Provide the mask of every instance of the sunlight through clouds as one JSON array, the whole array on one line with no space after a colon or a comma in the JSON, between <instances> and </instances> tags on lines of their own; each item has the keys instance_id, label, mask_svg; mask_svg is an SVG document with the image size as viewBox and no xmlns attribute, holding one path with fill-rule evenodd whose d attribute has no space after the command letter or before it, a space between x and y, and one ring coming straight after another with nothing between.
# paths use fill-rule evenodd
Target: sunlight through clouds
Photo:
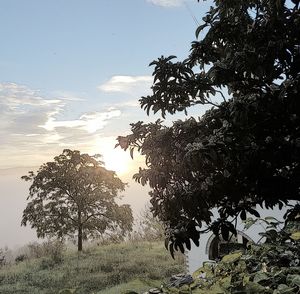
<instances>
[{"instance_id":1,"label":"sunlight through clouds","mask_svg":"<svg viewBox=\"0 0 300 294\"><path fill-rule=\"evenodd\" d=\"M132 175L137 171L137 166L144 167L144 157L137 152L134 153L134 159L133 161L129 153L130 152L126 152L119 147L115 148L117 142L115 136L108 136L106 137L94 137L93 147L91 149L91 154L95 154L99 153L103 156L102 160L105 162L105 167L116 172L120 177L121 175L124 180L129 181Z\"/></svg>"},{"instance_id":2,"label":"sunlight through clouds","mask_svg":"<svg viewBox=\"0 0 300 294\"><path fill-rule=\"evenodd\" d=\"M98 132L103 129L114 119L119 118L122 114L121 110L116 108L108 107L100 111L84 112L73 119L63 120L64 114L70 104L75 103L71 100L57 99L49 99L44 97L39 91L33 90L25 86L12 83L0 83L0 158L0 168L11 166L12 162L14 166L29 164L39 164L45 160L51 154L59 154L64 148L77 149L87 152L93 145L96 139L98 140L103 135ZM29 154L35 155L30 157Z\"/></svg>"}]
</instances>

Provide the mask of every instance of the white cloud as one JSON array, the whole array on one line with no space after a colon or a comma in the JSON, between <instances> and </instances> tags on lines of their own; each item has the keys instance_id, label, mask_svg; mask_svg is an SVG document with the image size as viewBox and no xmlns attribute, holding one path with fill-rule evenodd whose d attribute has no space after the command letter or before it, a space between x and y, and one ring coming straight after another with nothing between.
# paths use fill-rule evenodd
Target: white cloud
<instances>
[{"instance_id":1,"label":"white cloud","mask_svg":"<svg viewBox=\"0 0 300 294\"><path fill-rule=\"evenodd\" d=\"M0 130L1 134L8 132L8 137L16 133L24 134L33 133L41 133L38 129L38 125L44 122L48 116L56 115L60 113L66 104L58 99L46 99L40 95L39 91L32 90L27 87L13 83L0 83ZM0 140L3 141L2 135Z\"/></svg>"},{"instance_id":2,"label":"white cloud","mask_svg":"<svg viewBox=\"0 0 300 294\"><path fill-rule=\"evenodd\" d=\"M76 128L87 131L89 133L94 133L99 130L103 128L107 123L107 121L113 118L117 117L121 115L121 111L119 110L113 109L106 112L96 112L88 113L81 115L78 119L66 121L60 121L56 119L52 116L50 116L45 124L40 126L49 131L52 131L58 128Z\"/></svg>"},{"instance_id":3,"label":"white cloud","mask_svg":"<svg viewBox=\"0 0 300 294\"><path fill-rule=\"evenodd\" d=\"M133 76L117 75L119 76L114 76L109 80L105 83L99 86L98 89L99 89L104 92L117 92L130 93L128 94L139 92L141 91L148 92L151 86L153 81L153 77L151 76Z\"/></svg>"},{"instance_id":4,"label":"white cloud","mask_svg":"<svg viewBox=\"0 0 300 294\"><path fill-rule=\"evenodd\" d=\"M57 99L53 99L49 100L41 97L39 91L35 90L32 90L25 86L12 83L0 83L0 99L1 97L0 104L1 106L5 105L7 108L14 109L20 109L25 106L44 106L53 105L61 103L61 100Z\"/></svg>"},{"instance_id":5,"label":"white cloud","mask_svg":"<svg viewBox=\"0 0 300 294\"><path fill-rule=\"evenodd\" d=\"M13 83L0 83L0 168L29 165L27 166L38 165L47 160L51 159L65 148L77 149L88 153L94 141L104 135L99 133L100 129L106 132L105 127L112 128L110 125L110 120L120 117L121 111L116 108L108 108L103 110L91 112L84 112L73 118L63 119L67 114L70 118L69 110L73 103L79 102L62 99L50 99L45 97L39 91L33 90L27 87Z\"/></svg>"},{"instance_id":6,"label":"white cloud","mask_svg":"<svg viewBox=\"0 0 300 294\"><path fill-rule=\"evenodd\" d=\"M167 7L178 7L183 5L184 4L184 0L147 0L147 2L151 3L158 6Z\"/></svg>"},{"instance_id":7,"label":"white cloud","mask_svg":"<svg viewBox=\"0 0 300 294\"><path fill-rule=\"evenodd\" d=\"M132 100L130 100L122 102L123 103L118 103L119 107L139 107L140 105L138 100L136 99Z\"/></svg>"},{"instance_id":8,"label":"white cloud","mask_svg":"<svg viewBox=\"0 0 300 294\"><path fill-rule=\"evenodd\" d=\"M54 91L53 94L54 96L59 97L59 99L63 100L74 101L84 101L87 99L85 99L80 96L78 96L78 94L67 91Z\"/></svg>"}]
</instances>

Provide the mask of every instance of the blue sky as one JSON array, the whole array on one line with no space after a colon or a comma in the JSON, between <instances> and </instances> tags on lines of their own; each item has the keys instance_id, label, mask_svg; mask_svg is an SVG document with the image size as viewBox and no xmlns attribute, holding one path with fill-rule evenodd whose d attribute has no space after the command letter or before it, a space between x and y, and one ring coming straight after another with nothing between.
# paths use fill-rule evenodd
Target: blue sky
<instances>
[{"instance_id":1,"label":"blue sky","mask_svg":"<svg viewBox=\"0 0 300 294\"><path fill-rule=\"evenodd\" d=\"M211 1L199 2L192 0L25 0L0 0L0 34L1 38L0 55L0 193L2 200L0 210L0 230L7 245L28 241L33 236L32 232L21 230L19 226L21 214L25 204L29 185L20 181L20 176L33 167L39 166L62 152L66 148L75 149L91 154L102 153L108 168L117 170L122 179L129 182L138 165L142 163L142 159L132 162L129 155L120 150L114 150L115 138L129 132L129 123L141 120L153 120L158 117L147 117L138 104L139 97L150 93L152 68L147 67L149 63L162 55L176 55L181 59L187 56L197 26L190 11L200 22ZM129 202L136 211L143 206L147 199L147 190L131 182L129 189L125 193L124 202ZM23 236L21 242L17 236ZM10 224L8 231L6 223Z\"/></svg>"},{"instance_id":2,"label":"blue sky","mask_svg":"<svg viewBox=\"0 0 300 294\"><path fill-rule=\"evenodd\" d=\"M102 138L115 137L129 130L129 122L146 118L137 104L138 97L149 93L152 69L147 66L154 59L162 55L176 55L180 58L187 57L190 42L194 40L194 32L197 26L190 11L200 20L210 1L199 3L195 0L53 0L44 1L36 0L2 0L0 4L0 34L2 38L0 49L0 81L1 131L0 167L4 168L38 164L42 161L54 156L64 148L79 149L90 153L99 147L98 153L103 153L109 147L94 143Z\"/></svg>"},{"instance_id":3,"label":"blue sky","mask_svg":"<svg viewBox=\"0 0 300 294\"><path fill-rule=\"evenodd\" d=\"M1 11L1 36L6 40L5 46L1 48L1 55L4 60L5 79L12 80L34 87L43 88L46 92L55 89L69 89L73 91L85 92L96 84L104 82L106 78L119 73L133 75L143 72L151 73L147 68L148 62L162 53L176 52L181 54L186 51L188 43L183 41L188 41L193 33L190 29L195 24L183 8L164 9L142 0L118 1L94 1L90 0L84 1L73 0L67 1L11 1L4 1Z\"/></svg>"}]
</instances>

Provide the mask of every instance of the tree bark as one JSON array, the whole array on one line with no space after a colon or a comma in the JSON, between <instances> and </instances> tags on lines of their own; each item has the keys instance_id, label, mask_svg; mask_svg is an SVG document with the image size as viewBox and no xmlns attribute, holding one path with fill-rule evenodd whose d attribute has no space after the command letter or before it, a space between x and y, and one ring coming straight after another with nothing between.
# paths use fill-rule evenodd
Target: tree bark
<instances>
[{"instance_id":1,"label":"tree bark","mask_svg":"<svg viewBox=\"0 0 300 294\"><path fill-rule=\"evenodd\" d=\"M82 251L83 236L81 219L81 213L82 212L78 211L78 241L77 243L78 247L78 251Z\"/></svg>"},{"instance_id":2,"label":"tree bark","mask_svg":"<svg viewBox=\"0 0 300 294\"><path fill-rule=\"evenodd\" d=\"M82 226L79 226L78 231L78 251L82 251Z\"/></svg>"}]
</instances>

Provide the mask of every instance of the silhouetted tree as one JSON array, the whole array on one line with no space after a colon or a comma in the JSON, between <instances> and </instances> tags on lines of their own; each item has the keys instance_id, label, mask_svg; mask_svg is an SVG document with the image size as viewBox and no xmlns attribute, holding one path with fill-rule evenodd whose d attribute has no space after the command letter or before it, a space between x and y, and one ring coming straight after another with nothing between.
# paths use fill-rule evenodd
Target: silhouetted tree
<instances>
[{"instance_id":1,"label":"silhouetted tree","mask_svg":"<svg viewBox=\"0 0 300 294\"><path fill-rule=\"evenodd\" d=\"M22 225L26 226L29 222L31 227L36 229L38 237L53 236L61 238L65 236L73 236L77 233L77 239L78 251L82 251L82 244L83 240L91 237L96 237L108 230L122 229L125 232L131 230L133 220L131 208L127 205L118 205L115 201L119 192L124 190L125 185L116 175L114 171L107 170L99 159L99 155L91 156L87 154L82 154L78 151L64 150L62 154L54 158L54 162L47 162L40 167L36 174L30 171L28 175L21 177L27 181L32 181L29 191L28 202L27 206L23 213Z\"/></svg>"},{"instance_id":2,"label":"silhouetted tree","mask_svg":"<svg viewBox=\"0 0 300 294\"><path fill-rule=\"evenodd\" d=\"M137 150L145 155L147 167L141 170L133 177L143 185L148 183L152 189L150 193L153 213L167 225L167 246L172 250L183 249L183 244L190 249L190 238L199 245L199 227L206 223L207 229L228 239L229 232L235 232L234 224L227 220L239 216L244 220L248 214L259 216L254 207L258 204L267 208L280 207L292 200L299 200L300 182L300 100L299 96L300 84L300 22L299 1L271 0L215 0L214 5L203 19L203 23L196 30L197 41L192 42L190 54L184 61L174 61L176 56L162 57L150 64L154 66L154 83L152 87L153 94L140 99L141 107L148 112L161 112L162 117L182 111L186 112L189 107L208 104L212 107L200 118L191 117L185 121L177 120L170 127L164 126L162 119L152 123L137 122L131 125L131 135L118 137L118 144L124 149ZM218 208L220 219L212 221L212 208Z\"/></svg>"}]
</instances>

